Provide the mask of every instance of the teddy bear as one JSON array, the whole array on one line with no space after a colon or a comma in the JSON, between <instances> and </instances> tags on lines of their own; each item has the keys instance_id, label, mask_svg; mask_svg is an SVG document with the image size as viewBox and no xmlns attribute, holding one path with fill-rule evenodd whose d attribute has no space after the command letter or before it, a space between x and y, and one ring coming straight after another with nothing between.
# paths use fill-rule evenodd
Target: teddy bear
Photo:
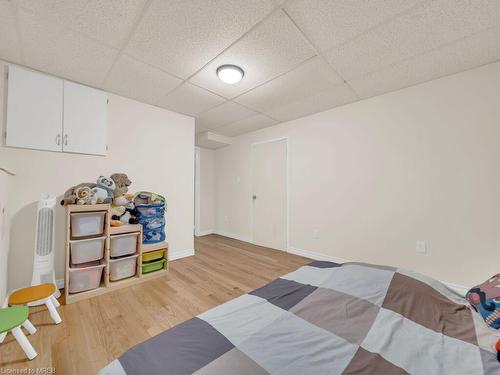
<instances>
[{"instance_id":1,"label":"teddy bear","mask_svg":"<svg viewBox=\"0 0 500 375\"><path fill-rule=\"evenodd\" d=\"M122 173L113 173L110 178L114 182L115 186L113 190L114 197L119 197L124 195L128 192L128 188L131 184L132 183L126 174Z\"/></svg>"},{"instance_id":2,"label":"teddy bear","mask_svg":"<svg viewBox=\"0 0 500 375\"><path fill-rule=\"evenodd\" d=\"M131 184L131 182L126 174L120 173L114 173L111 177L115 184L114 197L111 208L112 221L109 223L113 226L119 226L124 224L135 223L135 215L133 215L135 207L133 201L134 197L133 194L128 194L128 188Z\"/></svg>"}]
</instances>

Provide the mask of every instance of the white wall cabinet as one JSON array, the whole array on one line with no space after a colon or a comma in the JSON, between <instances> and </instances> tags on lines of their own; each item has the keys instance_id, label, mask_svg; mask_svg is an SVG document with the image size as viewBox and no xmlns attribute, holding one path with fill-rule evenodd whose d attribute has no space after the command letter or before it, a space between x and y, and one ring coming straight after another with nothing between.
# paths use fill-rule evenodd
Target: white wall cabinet
<instances>
[{"instance_id":1,"label":"white wall cabinet","mask_svg":"<svg viewBox=\"0 0 500 375\"><path fill-rule=\"evenodd\" d=\"M107 94L103 91L10 65L8 80L7 111L6 146L44 150L87 154L106 155L107 135Z\"/></svg>"},{"instance_id":2,"label":"white wall cabinet","mask_svg":"<svg viewBox=\"0 0 500 375\"><path fill-rule=\"evenodd\" d=\"M6 145L10 146L53 151L62 151L62 125L63 103L63 81L57 78L41 74L14 66L9 66L7 109Z\"/></svg>"},{"instance_id":3,"label":"white wall cabinet","mask_svg":"<svg viewBox=\"0 0 500 375\"><path fill-rule=\"evenodd\" d=\"M106 134L107 114L107 94L102 91L68 81L64 81L63 142L63 151L77 153L104 155L106 154L107 140Z\"/></svg>"}]
</instances>

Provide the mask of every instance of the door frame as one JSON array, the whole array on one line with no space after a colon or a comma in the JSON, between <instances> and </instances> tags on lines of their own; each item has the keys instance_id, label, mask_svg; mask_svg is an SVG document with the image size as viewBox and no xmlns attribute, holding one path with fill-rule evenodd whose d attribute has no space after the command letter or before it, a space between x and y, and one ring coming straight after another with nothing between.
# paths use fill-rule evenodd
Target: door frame
<instances>
[{"instance_id":1,"label":"door frame","mask_svg":"<svg viewBox=\"0 0 500 375\"><path fill-rule=\"evenodd\" d=\"M193 225L194 231L194 236L198 237L200 234L200 205L201 201L200 190L200 147L195 146L194 151L194 221Z\"/></svg>"},{"instance_id":2,"label":"door frame","mask_svg":"<svg viewBox=\"0 0 500 375\"><path fill-rule=\"evenodd\" d=\"M285 238L286 240L285 249L279 251L289 252L289 246L290 242L289 233L289 219L290 215L289 210L290 210L289 183L290 168L289 159L290 149L288 136L282 136L284 137L273 138L266 140L251 143L250 148L250 191L250 196L251 210L250 208L251 216L250 226L251 228L251 243L255 245L254 232L254 205L253 201L252 196L254 192L254 182L253 175L254 177L253 164L253 155L254 146L280 141L284 140L286 145L285 160L286 168L285 166L286 180L285 186L286 194L286 229Z\"/></svg>"}]
</instances>

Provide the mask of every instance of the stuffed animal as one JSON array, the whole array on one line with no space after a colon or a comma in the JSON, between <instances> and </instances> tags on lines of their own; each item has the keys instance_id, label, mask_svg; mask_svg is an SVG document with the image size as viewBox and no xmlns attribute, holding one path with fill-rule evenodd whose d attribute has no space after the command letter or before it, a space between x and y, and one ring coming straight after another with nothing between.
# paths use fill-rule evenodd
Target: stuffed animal
<instances>
[{"instance_id":1,"label":"stuffed animal","mask_svg":"<svg viewBox=\"0 0 500 375\"><path fill-rule=\"evenodd\" d=\"M103 188L112 192L115 190L116 186L114 181L111 177L101 176L97 179L97 185Z\"/></svg>"},{"instance_id":2,"label":"stuffed animal","mask_svg":"<svg viewBox=\"0 0 500 375\"><path fill-rule=\"evenodd\" d=\"M126 209L124 206L118 206L112 205L110 211L112 218L118 218L115 220L119 220L119 216L120 217L125 213Z\"/></svg>"},{"instance_id":3,"label":"stuffed animal","mask_svg":"<svg viewBox=\"0 0 500 375\"><path fill-rule=\"evenodd\" d=\"M78 204L82 205L85 204L91 204L91 199L90 197L91 193L90 189L96 186L92 183L82 183L72 187L66 191L62 200L61 201L61 205Z\"/></svg>"},{"instance_id":4,"label":"stuffed animal","mask_svg":"<svg viewBox=\"0 0 500 375\"><path fill-rule=\"evenodd\" d=\"M95 204L94 201L94 197L92 196L92 192L90 187L85 185L86 186L82 186L75 189L76 200L76 204L80 205L91 204Z\"/></svg>"},{"instance_id":5,"label":"stuffed animal","mask_svg":"<svg viewBox=\"0 0 500 375\"><path fill-rule=\"evenodd\" d=\"M99 187L95 187L91 189L91 194L92 200L96 202L95 204L110 203L112 199L109 194L109 191Z\"/></svg>"},{"instance_id":6,"label":"stuffed animal","mask_svg":"<svg viewBox=\"0 0 500 375\"><path fill-rule=\"evenodd\" d=\"M134 215L135 206L133 202L134 194L127 194L122 196L115 198L111 207L111 213L112 217L111 224L113 226L119 226L124 224L135 223L135 213Z\"/></svg>"},{"instance_id":7,"label":"stuffed animal","mask_svg":"<svg viewBox=\"0 0 500 375\"><path fill-rule=\"evenodd\" d=\"M60 205L76 204L85 205L107 203L111 203L113 199L113 192L116 187L115 182L109 177L101 176L97 179L97 183L82 183L72 187L66 191Z\"/></svg>"},{"instance_id":8,"label":"stuffed animal","mask_svg":"<svg viewBox=\"0 0 500 375\"><path fill-rule=\"evenodd\" d=\"M131 182L126 174L122 173L116 173L112 175L111 174L111 178L115 184L115 187L113 191L115 199L117 197L119 197L125 195L128 191L128 186L130 186L132 182Z\"/></svg>"},{"instance_id":9,"label":"stuffed animal","mask_svg":"<svg viewBox=\"0 0 500 375\"><path fill-rule=\"evenodd\" d=\"M114 182L110 177L100 176L97 180L97 186L92 190L97 197L97 203L112 203L114 195L113 191L115 190L116 186Z\"/></svg>"},{"instance_id":10,"label":"stuffed animal","mask_svg":"<svg viewBox=\"0 0 500 375\"><path fill-rule=\"evenodd\" d=\"M111 176L111 178L115 184L114 197L111 209L112 220L110 221L111 226L119 226L125 224L134 223L134 218L132 214L135 207L133 201L133 194L127 194L128 188L131 184L131 182L126 174L120 173L116 173Z\"/></svg>"},{"instance_id":11,"label":"stuffed animal","mask_svg":"<svg viewBox=\"0 0 500 375\"><path fill-rule=\"evenodd\" d=\"M60 204L64 206L65 205L74 204L76 201L75 187L71 187L71 188L67 190L64 194L63 198L60 203Z\"/></svg>"}]
</instances>

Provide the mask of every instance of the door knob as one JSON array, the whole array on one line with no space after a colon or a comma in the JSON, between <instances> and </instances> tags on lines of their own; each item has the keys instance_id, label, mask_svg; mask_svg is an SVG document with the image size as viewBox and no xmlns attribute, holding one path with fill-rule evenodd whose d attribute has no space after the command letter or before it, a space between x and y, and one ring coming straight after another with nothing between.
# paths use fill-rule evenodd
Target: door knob
<instances>
[{"instance_id":1,"label":"door knob","mask_svg":"<svg viewBox=\"0 0 500 375\"><path fill-rule=\"evenodd\" d=\"M255 196L254 194L252 197L253 200L256 200L257 198L256 194Z\"/></svg>"}]
</instances>

